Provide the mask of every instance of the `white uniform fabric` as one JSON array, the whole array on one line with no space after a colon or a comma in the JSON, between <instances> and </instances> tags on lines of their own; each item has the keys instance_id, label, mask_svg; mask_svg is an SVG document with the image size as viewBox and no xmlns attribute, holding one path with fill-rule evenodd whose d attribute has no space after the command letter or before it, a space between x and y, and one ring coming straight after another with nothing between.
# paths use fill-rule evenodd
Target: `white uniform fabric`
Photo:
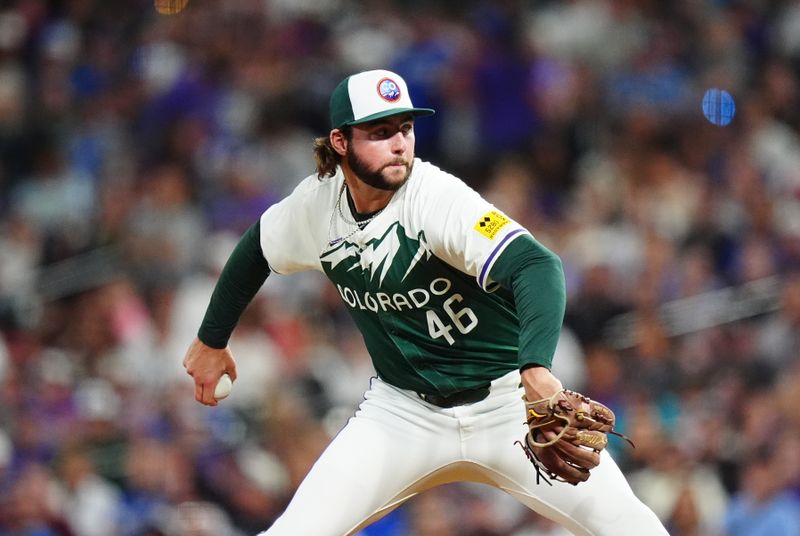
<instances>
[{"instance_id":1,"label":"white uniform fabric","mask_svg":"<svg viewBox=\"0 0 800 536\"><path fill-rule=\"evenodd\" d=\"M328 251L336 249L342 240L361 245L380 240L392 226L398 224L409 238L417 239L423 231L428 254L432 254L459 270L476 277L480 287L486 289L491 283L488 277L492 264L513 239L527 232L521 225L508 218L459 179L429 163L415 159L411 177L394 195L385 209L362 230L340 217L335 210L338 201L347 218L353 218L341 189L344 179L340 169L334 177L320 181L315 174L305 178L290 196L266 210L261 219L261 245L272 272L284 274L307 270L323 270L320 257ZM394 260L376 253L372 267L376 271L381 263L388 269ZM484 219L488 220L480 232L474 230ZM391 257L391 247L387 253Z\"/></svg>"},{"instance_id":2,"label":"white uniform fabric","mask_svg":"<svg viewBox=\"0 0 800 536\"><path fill-rule=\"evenodd\" d=\"M653 513L636 498L621 472L607 451L602 454L602 461L588 481L577 486L554 481L550 487L543 481L537 484L536 472L515 442L526 435L526 427L519 373L514 371L494 381L488 398L474 404L445 409L423 402L416 393L398 389L375 377L357 413L337 436L315 464L284 513L262 536L340 536L353 534L384 515L418 493L435 486L454 481L482 482L507 492L527 506L580 536L637 536L668 535Z\"/></svg>"},{"instance_id":3,"label":"white uniform fabric","mask_svg":"<svg viewBox=\"0 0 800 536\"><path fill-rule=\"evenodd\" d=\"M565 483L536 483L536 471L515 441L522 440L527 432L517 361L517 318L488 278L493 264L510 242L528 232L458 179L423 161L415 160L412 174L383 210L361 230L354 222L344 192L342 171L329 179L305 178L290 196L267 210L261 218L261 247L272 270L280 274L312 269L325 272L336 286L361 330L381 379L374 379L357 413L331 443L300 486L286 511L264 535L275 536L340 536L354 533L422 490L451 481L480 481L508 492L529 507L581 535L652 535L667 534L654 515L636 498L612 458L606 452L588 482L575 487ZM491 382L491 394L475 404L443 409L423 401L414 391L397 388L415 386L421 392L433 385L443 395Z\"/></svg>"}]
</instances>

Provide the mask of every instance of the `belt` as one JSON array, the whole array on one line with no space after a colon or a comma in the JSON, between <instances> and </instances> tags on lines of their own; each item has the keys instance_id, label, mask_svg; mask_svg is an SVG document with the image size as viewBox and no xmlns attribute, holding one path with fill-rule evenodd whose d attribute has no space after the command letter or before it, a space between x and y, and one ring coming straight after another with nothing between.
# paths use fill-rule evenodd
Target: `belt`
<instances>
[{"instance_id":1,"label":"belt","mask_svg":"<svg viewBox=\"0 0 800 536\"><path fill-rule=\"evenodd\" d=\"M460 391L447 396L438 394L432 394L418 393L419 397L423 400L433 405L444 408L448 408L475 403L484 399L490 394L490 389L488 385L487 386Z\"/></svg>"}]
</instances>

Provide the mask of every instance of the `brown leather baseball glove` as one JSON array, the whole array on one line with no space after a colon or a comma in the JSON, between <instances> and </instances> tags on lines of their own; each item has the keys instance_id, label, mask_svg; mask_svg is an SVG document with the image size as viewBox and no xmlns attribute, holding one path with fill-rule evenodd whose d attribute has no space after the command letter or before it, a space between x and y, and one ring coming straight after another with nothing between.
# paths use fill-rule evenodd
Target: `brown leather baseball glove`
<instances>
[{"instance_id":1,"label":"brown leather baseball glove","mask_svg":"<svg viewBox=\"0 0 800 536\"><path fill-rule=\"evenodd\" d=\"M519 442L526 454L537 470L537 479L545 474L552 479L576 485L589 479L591 469L595 468L600 462L600 453L608 444L607 434L611 433L627 439L614 430L615 418L613 411L603 404L574 391L563 389L551 397L531 402L524 398L526 404L527 422L530 430L526 435L524 444Z\"/></svg>"}]
</instances>

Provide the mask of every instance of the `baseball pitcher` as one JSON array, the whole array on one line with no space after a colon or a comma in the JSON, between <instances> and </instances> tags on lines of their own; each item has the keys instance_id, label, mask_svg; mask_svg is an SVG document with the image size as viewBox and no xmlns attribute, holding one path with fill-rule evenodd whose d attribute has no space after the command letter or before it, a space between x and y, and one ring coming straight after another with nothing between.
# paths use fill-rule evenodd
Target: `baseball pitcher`
<instances>
[{"instance_id":1,"label":"baseball pitcher","mask_svg":"<svg viewBox=\"0 0 800 536\"><path fill-rule=\"evenodd\" d=\"M457 178L415 156L414 120L435 111L414 107L403 79L393 71L373 70L346 77L330 96L331 133L314 144L317 172L301 181L292 194L269 208L243 236L223 270L198 333L183 361L194 381L196 400L215 406L214 388L224 372L236 378L236 366L227 344L241 313L271 272L285 274L306 270L320 270L330 279L361 332L377 372L360 407L314 465L282 515L263 534L271 536L339 536L353 534L427 488L454 481L482 482L502 490L578 535L638 536L668 534L654 514L637 499L606 448L608 433L614 433L614 414L602 404L565 388L549 370L563 319L566 298L561 261L526 230Z\"/></svg>"}]
</instances>

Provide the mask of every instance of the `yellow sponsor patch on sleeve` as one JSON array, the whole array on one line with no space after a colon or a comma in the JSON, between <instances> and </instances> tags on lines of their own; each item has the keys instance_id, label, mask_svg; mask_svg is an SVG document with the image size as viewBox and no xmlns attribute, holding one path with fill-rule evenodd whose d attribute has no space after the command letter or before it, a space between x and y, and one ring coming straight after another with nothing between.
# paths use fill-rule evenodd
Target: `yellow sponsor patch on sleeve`
<instances>
[{"instance_id":1,"label":"yellow sponsor patch on sleeve","mask_svg":"<svg viewBox=\"0 0 800 536\"><path fill-rule=\"evenodd\" d=\"M480 218L475 225L473 229L477 231L492 241L502 228L510 222L510 219L498 211L490 211Z\"/></svg>"}]
</instances>

